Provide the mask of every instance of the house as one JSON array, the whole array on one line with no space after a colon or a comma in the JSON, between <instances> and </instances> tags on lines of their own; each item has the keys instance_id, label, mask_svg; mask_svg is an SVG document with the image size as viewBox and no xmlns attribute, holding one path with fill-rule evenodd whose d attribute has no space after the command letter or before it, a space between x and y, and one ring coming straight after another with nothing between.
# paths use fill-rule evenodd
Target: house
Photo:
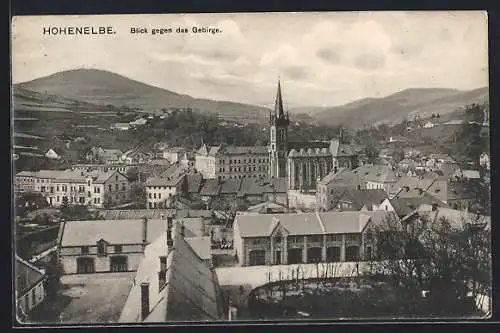
<instances>
[{"instance_id":1,"label":"house","mask_svg":"<svg viewBox=\"0 0 500 333\"><path fill-rule=\"evenodd\" d=\"M186 169L184 166L177 164L173 164L159 176L147 179L146 183L147 207L150 209L163 208L167 208L171 207L175 198L182 194L183 187L185 183Z\"/></svg>"},{"instance_id":2,"label":"house","mask_svg":"<svg viewBox=\"0 0 500 333\"><path fill-rule=\"evenodd\" d=\"M148 120L144 118L139 118L134 121L130 122L129 124L132 129L137 129L143 127L147 124Z\"/></svg>"},{"instance_id":3,"label":"house","mask_svg":"<svg viewBox=\"0 0 500 333\"><path fill-rule=\"evenodd\" d=\"M163 219L150 219L146 218L138 219L106 220L78 221L68 221L61 223L59 234L58 254L62 265L64 274L87 274L109 272L119 272L136 271L139 266L144 255L145 248L156 240L166 229L167 223L176 223L181 218L189 238L203 238L207 242L208 235L201 233L203 222L198 218L182 218L174 216L168 216ZM194 246L202 252L197 255L209 264L211 260L210 246L203 245L202 240L196 239Z\"/></svg>"},{"instance_id":4,"label":"house","mask_svg":"<svg viewBox=\"0 0 500 333\"><path fill-rule=\"evenodd\" d=\"M121 159L122 151L118 149L105 149L99 146L93 147L86 153L86 161L90 163L112 164L119 163Z\"/></svg>"},{"instance_id":5,"label":"house","mask_svg":"<svg viewBox=\"0 0 500 333\"><path fill-rule=\"evenodd\" d=\"M106 171L108 172L96 171L56 170L41 170L27 175L25 171L16 175L16 181L19 180L22 187L26 190L41 193L50 205L57 207L62 205L65 201L69 204L83 204L98 208L102 208L107 204L116 204L128 200L130 187L130 183L126 176L117 171Z\"/></svg>"},{"instance_id":6,"label":"house","mask_svg":"<svg viewBox=\"0 0 500 333\"><path fill-rule=\"evenodd\" d=\"M374 165L372 166L362 166L352 171L353 173L358 174L363 181L364 187L367 189L384 189L388 193L390 192L390 188L398 181L398 179L392 168L386 166L378 165Z\"/></svg>"},{"instance_id":7,"label":"house","mask_svg":"<svg viewBox=\"0 0 500 333\"><path fill-rule=\"evenodd\" d=\"M477 200L478 192L481 188L480 184L480 180L464 180L454 181L436 180L427 190L428 193L445 203L450 207L454 209L463 209L471 207Z\"/></svg>"},{"instance_id":8,"label":"house","mask_svg":"<svg viewBox=\"0 0 500 333\"><path fill-rule=\"evenodd\" d=\"M344 192L338 199L336 202L336 208L345 211L353 211L368 210L366 211L378 210L379 205L388 197L387 193L382 189L357 189L353 190L348 188Z\"/></svg>"},{"instance_id":9,"label":"house","mask_svg":"<svg viewBox=\"0 0 500 333\"><path fill-rule=\"evenodd\" d=\"M178 147L167 147L169 148L165 148L162 152L162 158L163 158L167 160L171 163L175 163L180 161L188 154L188 150L186 148Z\"/></svg>"},{"instance_id":10,"label":"house","mask_svg":"<svg viewBox=\"0 0 500 333\"><path fill-rule=\"evenodd\" d=\"M444 207L440 207L437 205L422 204L411 214L402 219L402 223L408 226L418 221L424 220L429 223L434 223L444 221L448 222L453 230L460 231L469 228L477 228L481 229L485 228L491 231L491 217L489 216L473 213L466 210L460 210Z\"/></svg>"},{"instance_id":11,"label":"house","mask_svg":"<svg viewBox=\"0 0 500 333\"><path fill-rule=\"evenodd\" d=\"M36 172L26 171L21 171L15 175L14 188L15 192L31 192L35 191L35 182Z\"/></svg>"},{"instance_id":12,"label":"house","mask_svg":"<svg viewBox=\"0 0 500 333\"><path fill-rule=\"evenodd\" d=\"M110 128L113 131L126 131L130 129L130 124L128 123L115 123L111 125Z\"/></svg>"},{"instance_id":13,"label":"house","mask_svg":"<svg viewBox=\"0 0 500 333\"><path fill-rule=\"evenodd\" d=\"M197 253L193 243L189 243L184 227L167 225L156 240L145 248L144 254L135 276L134 283L130 291L118 321L122 323L128 323L147 322L160 323L180 321L213 321L225 319L226 308L215 269L201 257Z\"/></svg>"},{"instance_id":14,"label":"house","mask_svg":"<svg viewBox=\"0 0 500 333\"><path fill-rule=\"evenodd\" d=\"M379 205L378 210L385 211L392 211L396 213L399 218L403 218L409 214L413 213L417 208L424 204L429 205L436 205L440 207L447 207L447 205L442 202L438 199L431 196L427 194L417 197L406 197L400 198L386 199Z\"/></svg>"},{"instance_id":15,"label":"house","mask_svg":"<svg viewBox=\"0 0 500 333\"><path fill-rule=\"evenodd\" d=\"M397 218L393 212L377 211L351 212L300 213L286 214L258 214L236 215L233 226L234 230L233 238L236 255L241 266L298 264L303 263L356 261L370 259L376 252L376 234L374 230L384 226L385 221L390 218L397 222Z\"/></svg>"},{"instance_id":16,"label":"house","mask_svg":"<svg viewBox=\"0 0 500 333\"><path fill-rule=\"evenodd\" d=\"M481 166L487 170L490 170L490 161L489 154L485 152L484 152L480 155L479 162L480 166Z\"/></svg>"},{"instance_id":17,"label":"house","mask_svg":"<svg viewBox=\"0 0 500 333\"><path fill-rule=\"evenodd\" d=\"M404 137L400 136L392 136L390 137L388 142L391 143L401 142L405 142L408 140Z\"/></svg>"},{"instance_id":18,"label":"house","mask_svg":"<svg viewBox=\"0 0 500 333\"><path fill-rule=\"evenodd\" d=\"M32 264L15 255L15 274L16 278L15 285L15 296L17 311L17 315L21 322L25 320L32 310L36 308L44 299L46 295L44 283L46 279L46 275L44 271L38 268Z\"/></svg>"},{"instance_id":19,"label":"house","mask_svg":"<svg viewBox=\"0 0 500 333\"><path fill-rule=\"evenodd\" d=\"M57 153L53 150L55 149L50 149L45 153L45 157L50 158L48 159L53 159L57 160L61 159L61 156Z\"/></svg>"},{"instance_id":20,"label":"house","mask_svg":"<svg viewBox=\"0 0 500 333\"><path fill-rule=\"evenodd\" d=\"M424 124L423 127L424 128L433 128L434 126L435 125L431 122L428 122Z\"/></svg>"}]
</instances>

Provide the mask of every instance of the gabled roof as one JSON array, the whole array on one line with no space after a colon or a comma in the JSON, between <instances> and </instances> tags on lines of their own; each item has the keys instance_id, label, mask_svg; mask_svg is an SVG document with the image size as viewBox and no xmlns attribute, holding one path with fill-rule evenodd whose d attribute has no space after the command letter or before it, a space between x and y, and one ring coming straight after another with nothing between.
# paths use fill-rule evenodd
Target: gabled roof
<instances>
[{"instance_id":1,"label":"gabled roof","mask_svg":"<svg viewBox=\"0 0 500 333\"><path fill-rule=\"evenodd\" d=\"M43 271L16 255L15 258L15 264L16 284L15 282L16 289L16 293L17 297L20 297L34 287L41 281L45 278L45 274Z\"/></svg>"},{"instance_id":2,"label":"gabled roof","mask_svg":"<svg viewBox=\"0 0 500 333\"><path fill-rule=\"evenodd\" d=\"M200 189L203 177L200 173L195 173L197 174L186 174L187 192L190 193L198 193Z\"/></svg>"},{"instance_id":3,"label":"gabled roof","mask_svg":"<svg viewBox=\"0 0 500 333\"><path fill-rule=\"evenodd\" d=\"M219 194L220 192L220 185L218 179L206 179L205 183L200 191L200 195L205 196L215 196Z\"/></svg>"},{"instance_id":4,"label":"gabled roof","mask_svg":"<svg viewBox=\"0 0 500 333\"><path fill-rule=\"evenodd\" d=\"M268 201L264 202L251 206L247 208L247 211L250 211L264 213L268 211L269 210L275 210L286 211L287 207L284 206L274 202Z\"/></svg>"},{"instance_id":5,"label":"gabled roof","mask_svg":"<svg viewBox=\"0 0 500 333\"><path fill-rule=\"evenodd\" d=\"M143 223L142 219L134 220L130 219L128 220L103 220L81 221L69 221L62 223L60 228L64 228L61 237L61 247L70 246L94 246L101 238L110 244L118 245L123 244L142 244L142 229ZM147 221L147 241L151 242L157 238L165 229L165 220L154 220L152 219Z\"/></svg>"},{"instance_id":6,"label":"gabled roof","mask_svg":"<svg viewBox=\"0 0 500 333\"><path fill-rule=\"evenodd\" d=\"M421 215L427 216L433 221L438 221L443 218L447 220L454 228L459 229L463 229L466 224L474 225L477 224L481 225L484 224L491 226L491 217L474 213L469 212L464 210L459 210L443 207L439 207L434 211L432 210L432 206L427 204L423 204L417 208L417 212Z\"/></svg>"},{"instance_id":7,"label":"gabled roof","mask_svg":"<svg viewBox=\"0 0 500 333\"><path fill-rule=\"evenodd\" d=\"M354 207L353 208L357 210L361 209L365 204L370 210L373 205L378 205L384 201L388 196L384 189L356 189L348 188L339 199L339 201L351 203Z\"/></svg>"},{"instance_id":8,"label":"gabled roof","mask_svg":"<svg viewBox=\"0 0 500 333\"><path fill-rule=\"evenodd\" d=\"M236 215L234 224L238 229L241 237L265 237L270 235L270 226L275 224L277 220L291 235L317 235L326 233L328 234L361 233L369 220L378 225L382 225L384 220L388 215L397 219L393 212L379 211L360 212L356 211L351 212L302 213L284 214L280 214Z\"/></svg>"},{"instance_id":9,"label":"gabled roof","mask_svg":"<svg viewBox=\"0 0 500 333\"><path fill-rule=\"evenodd\" d=\"M137 283L132 287L121 315L119 321L123 323L132 322L141 322L141 306L140 283L154 281L154 276L158 274L159 256L167 256L167 262L166 285L160 292L157 285L150 284L150 307L150 313L143 322L193 321L214 320L222 319L218 280L215 271L211 270L207 263L197 255L190 243L189 239L182 237L177 231L174 232L173 249L166 249L166 236L164 232L154 244L149 245L146 249L146 254L137 271L136 278Z\"/></svg>"},{"instance_id":10,"label":"gabled roof","mask_svg":"<svg viewBox=\"0 0 500 333\"><path fill-rule=\"evenodd\" d=\"M228 179L226 180L221 180L220 185L221 185L220 194L237 194L240 188L241 184L241 179Z\"/></svg>"},{"instance_id":11,"label":"gabled roof","mask_svg":"<svg viewBox=\"0 0 500 333\"><path fill-rule=\"evenodd\" d=\"M437 204L438 206L445 207L446 205L438 199L427 194L417 197L395 198L390 200L390 202L398 216L405 216L416 210L420 206L424 204L430 205Z\"/></svg>"}]
</instances>

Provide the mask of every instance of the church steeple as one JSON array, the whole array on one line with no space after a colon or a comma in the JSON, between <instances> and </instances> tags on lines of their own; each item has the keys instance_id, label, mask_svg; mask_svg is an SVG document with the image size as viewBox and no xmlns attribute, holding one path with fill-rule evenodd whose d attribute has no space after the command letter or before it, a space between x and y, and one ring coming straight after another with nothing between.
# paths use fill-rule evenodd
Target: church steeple
<instances>
[{"instance_id":1,"label":"church steeple","mask_svg":"<svg viewBox=\"0 0 500 333\"><path fill-rule=\"evenodd\" d=\"M278 84L276 98L275 102L274 115L280 118L284 117L284 113L282 97L280 80L278 78Z\"/></svg>"}]
</instances>

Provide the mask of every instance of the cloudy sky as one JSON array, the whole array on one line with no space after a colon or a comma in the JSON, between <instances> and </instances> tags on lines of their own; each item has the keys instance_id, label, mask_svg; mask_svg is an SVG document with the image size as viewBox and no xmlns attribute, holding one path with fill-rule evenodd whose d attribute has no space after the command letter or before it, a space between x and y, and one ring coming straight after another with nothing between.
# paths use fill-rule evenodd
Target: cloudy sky
<instances>
[{"instance_id":1,"label":"cloudy sky","mask_svg":"<svg viewBox=\"0 0 500 333\"><path fill-rule=\"evenodd\" d=\"M235 101L269 106L273 103L277 78L281 78L284 97L288 106L334 106L365 97L382 97L407 88L422 87L442 87L466 90L487 86L488 82L487 19L485 12L383 12L224 14L77 16L15 17L12 28L12 78L14 83L23 82L64 70L79 68L95 68L111 71L142 82L195 97ZM79 26L83 25L112 26L116 31L115 35L92 36L47 36L42 34L43 27L56 26ZM183 34L151 35L152 28L175 28L180 26L189 28L193 26L217 27L223 31L219 34ZM130 34L130 27L143 27L148 29L149 34Z\"/></svg>"}]
</instances>

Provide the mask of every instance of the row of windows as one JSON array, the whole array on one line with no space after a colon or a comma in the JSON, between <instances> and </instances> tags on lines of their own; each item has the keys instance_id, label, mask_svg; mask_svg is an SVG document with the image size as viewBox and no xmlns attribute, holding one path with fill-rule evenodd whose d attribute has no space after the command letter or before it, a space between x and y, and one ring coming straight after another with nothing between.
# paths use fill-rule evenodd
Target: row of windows
<instances>
[{"instance_id":1,"label":"row of windows","mask_svg":"<svg viewBox=\"0 0 500 333\"><path fill-rule=\"evenodd\" d=\"M262 178L267 176L267 174L250 174L246 175L247 174L243 175L227 176L225 176L225 175L217 177L220 179L233 179L251 178L258 178L256 177Z\"/></svg>"},{"instance_id":2,"label":"row of windows","mask_svg":"<svg viewBox=\"0 0 500 333\"><path fill-rule=\"evenodd\" d=\"M242 159L244 160L239 159L229 160L229 164L236 164L257 163L269 163L269 158L265 159L266 158L258 159L254 158L252 159ZM225 164L225 160L221 160L221 164Z\"/></svg>"},{"instance_id":3,"label":"row of windows","mask_svg":"<svg viewBox=\"0 0 500 333\"><path fill-rule=\"evenodd\" d=\"M168 187L169 190L173 187L169 186L150 186L149 188L156 190L158 189L159 190L164 189L165 191Z\"/></svg>"},{"instance_id":4,"label":"row of windows","mask_svg":"<svg viewBox=\"0 0 500 333\"><path fill-rule=\"evenodd\" d=\"M77 197L69 197L68 200L69 203L73 203L77 202ZM63 199L68 197L64 196L62 197L58 196L56 198L56 202L61 202L65 200ZM85 203L85 197L79 197L78 200L78 202L82 204Z\"/></svg>"},{"instance_id":5,"label":"row of windows","mask_svg":"<svg viewBox=\"0 0 500 333\"><path fill-rule=\"evenodd\" d=\"M100 256L105 256L107 253L107 248L106 244L101 242L101 243L98 244L97 249L97 254ZM89 253L89 246L82 246L81 249L81 254L84 255L88 255ZM122 245L114 245L114 253L122 253Z\"/></svg>"},{"instance_id":6,"label":"row of windows","mask_svg":"<svg viewBox=\"0 0 500 333\"><path fill-rule=\"evenodd\" d=\"M290 243L300 243L304 241L304 237L307 237L307 242L315 243L319 243L323 241L323 235L311 235L309 236L288 236L286 240ZM361 242L361 234L345 234L345 242ZM326 242L342 242L342 234L330 235L326 235ZM256 238L252 239L251 243L255 245L262 244L268 242L268 238ZM275 237L274 242L279 245L282 241L282 237ZM371 239L373 235L370 233L366 233L366 238Z\"/></svg>"},{"instance_id":7,"label":"row of windows","mask_svg":"<svg viewBox=\"0 0 500 333\"><path fill-rule=\"evenodd\" d=\"M149 199L161 199L162 197L161 198L161 193L149 193L148 195ZM169 193L168 192L167 197L170 197L171 195L171 193Z\"/></svg>"},{"instance_id":8,"label":"row of windows","mask_svg":"<svg viewBox=\"0 0 500 333\"><path fill-rule=\"evenodd\" d=\"M257 166L259 167L254 166L252 167L233 167L229 167L229 172L241 172L262 171L266 171L268 170L268 166ZM225 172L226 169L222 167L219 170L219 172Z\"/></svg>"}]
</instances>

